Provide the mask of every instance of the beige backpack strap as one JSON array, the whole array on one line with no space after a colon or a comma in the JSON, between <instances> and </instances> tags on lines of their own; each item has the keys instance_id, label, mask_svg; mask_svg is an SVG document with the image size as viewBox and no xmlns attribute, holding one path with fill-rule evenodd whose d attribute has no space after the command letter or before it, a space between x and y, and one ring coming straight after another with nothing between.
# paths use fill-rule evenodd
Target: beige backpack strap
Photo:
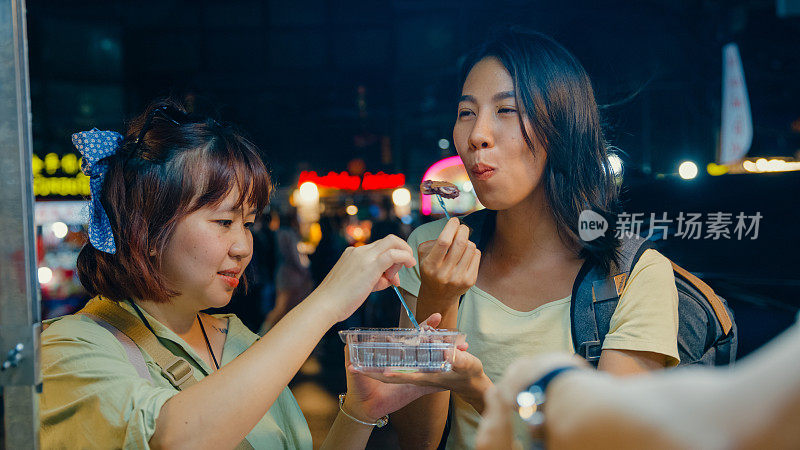
<instances>
[{"instance_id":1,"label":"beige backpack strap","mask_svg":"<svg viewBox=\"0 0 800 450\"><path fill-rule=\"evenodd\" d=\"M193 374L193 368L185 359L173 354L160 343L157 338L140 320L113 301L98 296L92 299L78 314L85 314L95 316L108 323L126 335L138 346L149 354L161 369L164 377L168 379L173 386L179 390L184 390L197 382Z\"/></svg>"},{"instance_id":2,"label":"beige backpack strap","mask_svg":"<svg viewBox=\"0 0 800 450\"><path fill-rule=\"evenodd\" d=\"M254 448L249 442L246 438L240 442L234 450L253 450Z\"/></svg>"},{"instance_id":3,"label":"beige backpack strap","mask_svg":"<svg viewBox=\"0 0 800 450\"><path fill-rule=\"evenodd\" d=\"M198 382L193 376L194 369L185 359L173 354L160 343L157 338L139 319L111 300L99 296L94 298L82 309L78 313L97 317L111 325L129 337L133 342L150 355L161 369L163 376L168 379L173 386L179 390L184 390ZM234 450L253 450L254 448L245 437Z\"/></svg>"}]
</instances>

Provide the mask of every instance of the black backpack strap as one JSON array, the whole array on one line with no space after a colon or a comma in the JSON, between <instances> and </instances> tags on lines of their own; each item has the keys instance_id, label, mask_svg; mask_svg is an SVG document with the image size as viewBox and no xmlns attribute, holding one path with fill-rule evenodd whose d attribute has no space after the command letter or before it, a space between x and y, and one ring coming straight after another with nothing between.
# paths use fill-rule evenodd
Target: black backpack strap
<instances>
[{"instance_id":1,"label":"black backpack strap","mask_svg":"<svg viewBox=\"0 0 800 450\"><path fill-rule=\"evenodd\" d=\"M599 359L602 343L593 311L592 300L591 282L586 280L598 278L599 270L593 267L592 263L587 260L581 268L573 285L570 309L571 332L575 353L579 355L591 363L596 364Z\"/></svg>"},{"instance_id":2,"label":"black backpack strap","mask_svg":"<svg viewBox=\"0 0 800 450\"><path fill-rule=\"evenodd\" d=\"M475 243L477 249L483 252L488 244L496 226L496 211L487 209L482 209L459 218L462 224L466 225L470 230L470 234L469 239ZM459 306L463 298L463 294L459 299Z\"/></svg>"},{"instance_id":3,"label":"black backpack strap","mask_svg":"<svg viewBox=\"0 0 800 450\"><path fill-rule=\"evenodd\" d=\"M589 261L585 262L578 275L573 286L570 314L574 349L577 354L596 366L599 361L604 339L609 330L610 321L622 292L627 282L631 271L646 250L654 247L651 241L635 236L622 238L617 263L612 265L611 273L604 273Z\"/></svg>"},{"instance_id":4,"label":"black backpack strap","mask_svg":"<svg viewBox=\"0 0 800 450\"><path fill-rule=\"evenodd\" d=\"M475 244L479 251L484 251L494 231L496 224L496 211L487 209L483 209L472 213L460 218L461 223L470 227L470 238Z\"/></svg>"}]
</instances>

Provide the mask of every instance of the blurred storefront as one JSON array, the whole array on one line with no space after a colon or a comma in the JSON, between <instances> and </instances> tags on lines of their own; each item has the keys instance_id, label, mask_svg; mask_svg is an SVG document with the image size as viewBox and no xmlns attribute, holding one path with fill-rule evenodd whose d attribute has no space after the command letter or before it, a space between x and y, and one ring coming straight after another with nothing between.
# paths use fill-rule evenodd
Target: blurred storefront
<instances>
[{"instance_id":1,"label":"blurred storefront","mask_svg":"<svg viewBox=\"0 0 800 450\"><path fill-rule=\"evenodd\" d=\"M370 241L373 224L378 221L397 220L406 225L412 222L412 193L406 186L406 176L401 173L394 174L365 172L361 175L355 175L350 172L330 172L323 176L314 171L302 171L299 176L296 188L290 194L290 204L296 208L301 231L307 242L313 247L321 239L318 222L322 216L332 216L342 219L345 236L351 245L360 245Z\"/></svg>"},{"instance_id":2,"label":"blurred storefront","mask_svg":"<svg viewBox=\"0 0 800 450\"><path fill-rule=\"evenodd\" d=\"M72 153L60 155L49 153L42 156L34 154L32 164L34 179L36 241L37 247L37 275L41 286L42 304L42 318L46 319L74 312L84 304L88 297L78 278L76 264L78 253L86 241L85 217L87 209L86 198L89 194L89 178L81 173L79 155Z\"/></svg>"}]
</instances>

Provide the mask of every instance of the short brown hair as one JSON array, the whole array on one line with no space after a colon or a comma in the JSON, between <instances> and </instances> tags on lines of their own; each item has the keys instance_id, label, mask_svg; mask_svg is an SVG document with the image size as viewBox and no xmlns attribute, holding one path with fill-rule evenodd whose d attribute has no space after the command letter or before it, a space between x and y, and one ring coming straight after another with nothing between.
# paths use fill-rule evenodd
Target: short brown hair
<instances>
[{"instance_id":1,"label":"short brown hair","mask_svg":"<svg viewBox=\"0 0 800 450\"><path fill-rule=\"evenodd\" d=\"M161 269L161 256L179 221L187 215L206 206L217 206L235 186L240 192L237 207L246 203L255 206L257 216L267 207L272 190L271 178L258 148L233 127L221 124L211 118L187 114L183 105L173 100L161 100L151 104L144 113L132 120L119 151L107 159L108 170L100 195L101 201L110 221L117 250L114 254L99 251L87 243L78 256L77 268L80 281L91 295L102 295L116 301L137 298L164 303L180 293L171 288ZM187 117L178 125L157 115L152 116L151 124L138 146L135 141L151 112L158 108L172 108Z\"/></svg>"}]
</instances>

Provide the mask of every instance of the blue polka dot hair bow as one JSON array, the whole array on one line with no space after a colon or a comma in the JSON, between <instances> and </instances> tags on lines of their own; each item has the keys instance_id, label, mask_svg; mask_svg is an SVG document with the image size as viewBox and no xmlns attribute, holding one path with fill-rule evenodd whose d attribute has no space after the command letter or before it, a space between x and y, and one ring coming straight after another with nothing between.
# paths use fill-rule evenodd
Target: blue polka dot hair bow
<instances>
[{"instance_id":1,"label":"blue polka dot hair bow","mask_svg":"<svg viewBox=\"0 0 800 450\"><path fill-rule=\"evenodd\" d=\"M117 252L109 219L101 204L100 196L103 183L108 167L108 163L104 159L116 153L124 137L116 132L93 129L89 131L78 132L72 135L72 143L82 155L81 170L85 175L90 177L90 183L91 199L89 203L89 221L88 234L91 245L98 250L113 254Z\"/></svg>"}]
</instances>

